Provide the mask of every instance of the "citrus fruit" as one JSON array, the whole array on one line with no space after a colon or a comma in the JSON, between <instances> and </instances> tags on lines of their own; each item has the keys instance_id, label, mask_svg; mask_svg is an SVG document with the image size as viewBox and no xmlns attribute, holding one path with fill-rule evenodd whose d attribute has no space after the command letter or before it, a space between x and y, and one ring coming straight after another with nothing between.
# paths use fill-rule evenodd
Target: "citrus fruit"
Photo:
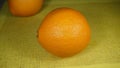
<instances>
[{"instance_id":1,"label":"citrus fruit","mask_svg":"<svg viewBox=\"0 0 120 68\"><path fill-rule=\"evenodd\" d=\"M67 57L72 56L82 51L88 44L90 40L90 28L85 17L80 12L76 10L75 9L62 7L63 8L58 8L52 11L45 17L40 26L38 30L38 40L42 47L46 50L52 54L53 54L60 57Z\"/></svg>"},{"instance_id":2,"label":"citrus fruit","mask_svg":"<svg viewBox=\"0 0 120 68\"><path fill-rule=\"evenodd\" d=\"M38 13L41 8L43 3L43 0L8 0L9 8L11 13L16 16L31 16L37 13L37 11Z\"/></svg>"}]
</instances>

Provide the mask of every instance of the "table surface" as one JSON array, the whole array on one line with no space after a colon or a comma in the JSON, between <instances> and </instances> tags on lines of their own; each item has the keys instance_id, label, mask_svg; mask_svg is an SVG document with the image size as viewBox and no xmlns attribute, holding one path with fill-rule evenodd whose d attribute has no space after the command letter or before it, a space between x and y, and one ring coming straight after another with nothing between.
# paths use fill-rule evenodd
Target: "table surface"
<instances>
[{"instance_id":1,"label":"table surface","mask_svg":"<svg viewBox=\"0 0 120 68\"><path fill-rule=\"evenodd\" d=\"M116 68L120 67L120 3L118 2L113 2L110 0L112 2L93 2L95 1L91 2L81 2L78 0L74 1L70 0L69 3L67 0L63 1L56 1L50 0L46 2L45 2L43 6L43 9L37 14L33 16L29 17L18 17L12 16L8 10L8 6L6 2L0 12L0 67L3 68L81 68L102 68L106 67L111 68L115 67ZM66 7L73 8L79 11L84 14L84 15L87 19L92 31L92 37L91 41L89 45L85 50L78 54L72 57L62 59L52 55L45 51L39 44L37 40L37 30L41 22L46 15L52 10L59 7ZM114 0L117 1L119 0ZM106 1L108 0L104 0Z\"/></svg>"}]
</instances>

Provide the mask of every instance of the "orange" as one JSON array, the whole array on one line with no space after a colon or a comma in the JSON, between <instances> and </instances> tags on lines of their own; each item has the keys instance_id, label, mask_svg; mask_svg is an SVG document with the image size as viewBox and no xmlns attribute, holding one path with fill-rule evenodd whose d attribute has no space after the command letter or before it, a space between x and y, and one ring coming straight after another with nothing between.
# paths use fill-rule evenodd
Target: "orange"
<instances>
[{"instance_id":1,"label":"orange","mask_svg":"<svg viewBox=\"0 0 120 68\"><path fill-rule=\"evenodd\" d=\"M43 0L8 0L9 8L11 13L16 16L30 16L36 14L38 11L39 13L40 8L41 9L43 2Z\"/></svg>"},{"instance_id":2,"label":"orange","mask_svg":"<svg viewBox=\"0 0 120 68\"><path fill-rule=\"evenodd\" d=\"M51 12L45 17L38 30L38 40L42 47L46 49L49 52L57 56L62 57L69 57L74 55L82 51L88 44L90 40L90 28L87 22L85 17L78 11L70 8L58 8L56 9Z\"/></svg>"}]
</instances>

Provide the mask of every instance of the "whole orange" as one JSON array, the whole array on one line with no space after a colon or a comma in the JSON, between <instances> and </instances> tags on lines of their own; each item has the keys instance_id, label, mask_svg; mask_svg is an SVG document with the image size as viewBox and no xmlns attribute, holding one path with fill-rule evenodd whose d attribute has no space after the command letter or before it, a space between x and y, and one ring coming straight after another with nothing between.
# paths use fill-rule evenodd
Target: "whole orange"
<instances>
[{"instance_id":1,"label":"whole orange","mask_svg":"<svg viewBox=\"0 0 120 68\"><path fill-rule=\"evenodd\" d=\"M41 9L43 2L43 0L8 0L9 8L11 13L16 16L30 16L36 14L38 11L39 13L40 8Z\"/></svg>"},{"instance_id":2,"label":"whole orange","mask_svg":"<svg viewBox=\"0 0 120 68\"><path fill-rule=\"evenodd\" d=\"M38 40L42 46L44 48L49 52L57 56L62 57L67 57L72 56L78 53L84 49L88 44L90 40L90 28L87 22L85 17L78 11L70 8L58 8L56 9L51 12L45 17L38 30Z\"/></svg>"}]
</instances>

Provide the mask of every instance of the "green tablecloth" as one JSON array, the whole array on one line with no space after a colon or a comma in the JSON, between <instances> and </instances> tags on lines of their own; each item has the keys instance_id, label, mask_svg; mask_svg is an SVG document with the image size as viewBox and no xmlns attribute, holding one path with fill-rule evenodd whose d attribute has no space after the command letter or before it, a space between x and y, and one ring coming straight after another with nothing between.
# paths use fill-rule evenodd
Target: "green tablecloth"
<instances>
[{"instance_id":1,"label":"green tablecloth","mask_svg":"<svg viewBox=\"0 0 120 68\"><path fill-rule=\"evenodd\" d=\"M63 1L57 0L49 0L45 2L44 5L43 9L39 13L34 16L28 17L18 17L12 16L8 10L7 2L4 6L0 12L0 68L103 68L114 68L112 67L119 68L120 66L120 2L117 1L119 0L109 0L111 2L108 2L108 0L103 0L100 1L96 0L92 0L91 2L88 0L84 1L80 0L67 0ZM54 56L45 51L39 44L36 37L37 33L37 30L41 22L47 13L56 8L58 8L59 7L70 7L80 11L85 15L90 25L92 32L92 37L91 41L89 45L85 50L78 54L72 57L62 59Z\"/></svg>"}]
</instances>

